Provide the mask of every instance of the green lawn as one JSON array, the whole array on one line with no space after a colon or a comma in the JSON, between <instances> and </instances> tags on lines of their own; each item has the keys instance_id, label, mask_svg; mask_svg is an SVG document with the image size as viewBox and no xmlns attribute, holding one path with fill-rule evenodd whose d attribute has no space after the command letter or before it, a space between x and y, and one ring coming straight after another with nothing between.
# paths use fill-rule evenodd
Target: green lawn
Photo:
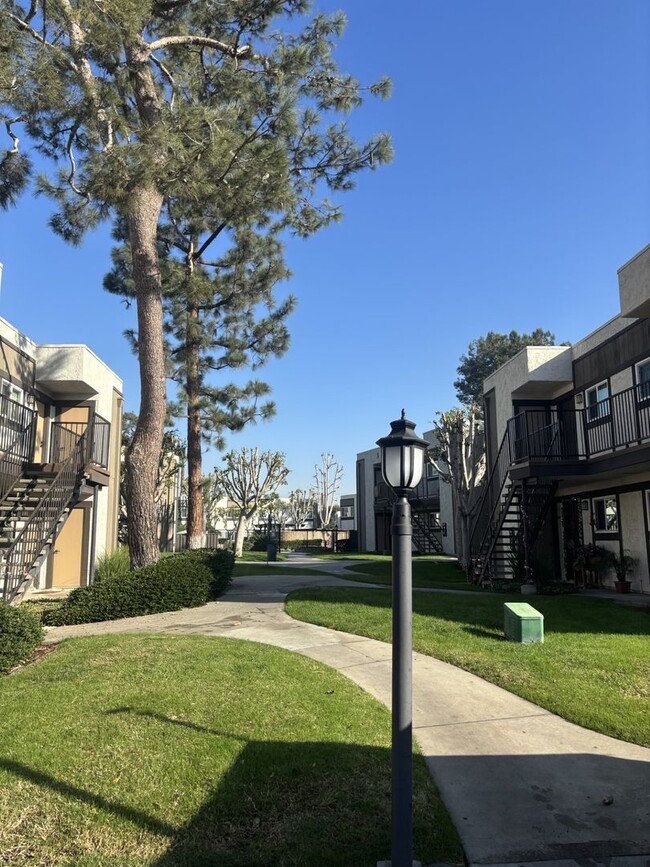
<instances>
[{"instance_id":1,"label":"green lawn","mask_svg":"<svg viewBox=\"0 0 650 867\"><path fill-rule=\"evenodd\" d=\"M305 657L255 643L197 636L107 636L69 640L39 661L0 680L0 816L0 863L46 867L142 867L328 867L371 867L390 854L390 716L385 708L340 674ZM455 832L437 798L422 758L415 760L415 850L421 861L462 862L462 853Z\"/></svg>"},{"instance_id":2,"label":"green lawn","mask_svg":"<svg viewBox=\"0 0 650 867\"><path fill-rule=\"evenodd\" d=\"M460 590L465 590L481 592L477 586L468 583L465 575L459 567L455 558L440 556L414 558L412 563L413 583L414 587ZM356 563L347 567L345 577L351 580L391 585L391 557L376 558L371 561Z\"/></svg>"},{"instance_id":3,"label":"green lawn","mask_svg":"<svg viewBox=\"0 0 650 867\"><path fill-rule=\"evenodd\" d=\"M450 662L587 728L650 747L650 609L619 605L609 601L570 597L535 597L532 603L545 617L545 643L525 646L503 640L503 602L521 600L521 596L486 595L414 594L414 599L413 642L416 650ZM294 618L390 642L391 636L390 591L349 588L317 588L293 592L287 600L287 610Z\"/></svg>"},{"instance_id":4,"label":"green lawn","mask_svg":"<svg viewBox=\"0 0 650 867\"><path fill-rule=\"evenodd\" d=\"M267 551L243 551L241 557L237 558L237 562L260 562L267 563ZM277 557L278 560L282 560L286 559L286 555L279 553L278 552Z\"/></svg>"},{"instance_id":5,"label":"green lawn","mask_svg":"<svg viewBox=\"0 0 650 867\"><path fill-rule=\"evenodd\" d=\"M260 575L287 574L294 572L301 575L314 575L327 576L335 573L330 573L325 570L321 569L300 566L283 563L280 565L269 564L265 562L238 562L235 563L232 574L234 578ZM340 577L349 577L347 574Z\"/></svg>"}]
</instances>

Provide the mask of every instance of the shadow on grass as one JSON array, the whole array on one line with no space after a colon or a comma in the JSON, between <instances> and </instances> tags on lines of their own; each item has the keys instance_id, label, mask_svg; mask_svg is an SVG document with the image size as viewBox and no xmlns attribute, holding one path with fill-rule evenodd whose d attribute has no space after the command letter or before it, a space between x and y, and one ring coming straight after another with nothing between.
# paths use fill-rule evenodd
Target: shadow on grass
<instances>
[{"instance_id":1,"label":"shadow on grass","mask_svg":"<svg viewBox=\"0 0 650 867\"><path fill-rule=\"evenodd\" d=\"M106 813L125 819L137 826L153 833L173 837L176 832L174 826L165 823L141 811L115 801L111 801L80 787L61 781L49 774L19 762L4 758L0 758L0 767L15 776L62 795L67 799L79 801L101 810Z\"/></svg>"},{"instance_id":2,"label":"shadow on grass","mask_svg":"<svg viewBox=\"0 0 650 867\"><path fill-rule=\"evenodd\" d=\"M348 867L352 864L374 864L390 855L390 800L391 772L390 749L345 743L248 741L237 734L211 729L186 719L174 719L156 712L124 706L106 710L106 714L125 717L125 725L132 726L134 715L198 732L210 738L225 738L241 742L243 746L231 768L197 812L186 823L175 826L128 805L107 798L16 761L0 758L0 767L19 778L60 794L68 801L81 802L168 840L167 852L150 863L150 867L300 867ZM436 796L424 762L418 757L414 763L414 837L418 854L429 861L456 851L458 862L463 858L450 823L443 831L432 818Z\"/></svg>"},{"instance_id":3,"label":"shadow on grass","mask_svg":"<svg viewBox=\"0 0 650 867\"><path fill-rule=\"evenodd\" d=\"M609 600L562 596L536 596L529 600L531 605L544 615L545 634L558 633L617 634L646 636L650 631L650 609L619 605ZM521 602L523 597L497 594L413 594L413 614L442 619L482 636L494 637L493 631L503 631L503 605L507 602ZM287 598L288 603L293 600L338 605L361 605L371 608L391 609L391 589L333 588L310 588L293 591Z\"/></svg>"}]
</instances>

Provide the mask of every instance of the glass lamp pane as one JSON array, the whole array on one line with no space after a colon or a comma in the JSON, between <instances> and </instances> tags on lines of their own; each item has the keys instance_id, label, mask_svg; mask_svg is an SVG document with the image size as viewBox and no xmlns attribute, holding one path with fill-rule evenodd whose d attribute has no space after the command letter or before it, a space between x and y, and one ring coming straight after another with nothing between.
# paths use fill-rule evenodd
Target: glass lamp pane
<instances>
[{"instance_id":1,"label":"glass lamp pane","mask_svg":"<svg viewBox=\"0 0 650 867\"><path fill-rule=\"evenodd\" d=\"M409 486L415 488L422 478L424 463L424 450L421 448L414 447L410 449L412 457L412 478Z\"/></svg>"},{"instance_id":2,"label":"glass lamp pane","mask_svg":"<svg viewBox=\"0 0 650 867\"><path fill-rule=\"evenodd\" d=\"M391 487L401 487L401 447L386 447L384 450L384 462L382 467L385 480Z\"/></svg>"}]
</instances>

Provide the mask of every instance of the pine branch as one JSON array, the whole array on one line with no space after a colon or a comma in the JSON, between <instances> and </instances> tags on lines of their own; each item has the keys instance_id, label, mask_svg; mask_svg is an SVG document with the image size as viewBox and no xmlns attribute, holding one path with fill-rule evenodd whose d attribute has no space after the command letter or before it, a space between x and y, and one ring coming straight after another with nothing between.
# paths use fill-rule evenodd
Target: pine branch
<instances>
[{"instance_id":1,"label":"pine branch","mask_svg":"<svg viewBox=\"0 0 650 867\"><path fill-rule=\"evenodd\" d=\"M219 40L213 38L197 35L180 35L163 37L153 42L148 44L147 49L148 54L171 45L185 46L183 45L197 45L203 47L214 48L235 59L240 59L252 57L252 46L246 45L239 47L229 45Z\"/></svg>"},{"instance_id":2,"label":"pine branch","mask_svg":"<svg viewBox=\"0 0 650 867\"><path fill-rule=\"evenodd\" d=\"M227 226L227 222L224 221L214 230L208 238L194 255L193 258L196 260L200 260L200 258L205 251L221 233Z\"/></svg>"},{"instance_id":3,"label":"pine branch","mask_svg":"<svg viewBox=\"0 0 650 867\"><path fill-rule=\"evenodd\" d=\"M18 136L13 132L12 128L13 124L21 122L24 120L24 116L20 115L12 119L5 119L5 126L7 133L12 140L13 144L10 153L19 153L19 144L20 140Z\"/></svg>"}]
</instances>

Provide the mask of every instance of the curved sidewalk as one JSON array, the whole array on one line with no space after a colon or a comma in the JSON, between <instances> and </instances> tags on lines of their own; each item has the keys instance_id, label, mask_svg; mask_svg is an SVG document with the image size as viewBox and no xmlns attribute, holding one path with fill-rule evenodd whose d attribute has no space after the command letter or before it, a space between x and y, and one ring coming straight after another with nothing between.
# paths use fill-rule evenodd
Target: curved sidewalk
<instances>
[{"instance_id":1,"label":"curved sidewalk","mask_svg":"<svg viewBox=\"0 0 650 867\"><path fill-rule=\"evenodd\" d=\"M414 734L459 833L469 864L520 865L543 861L591 867L650 867L650 750L580 728L461 669L417 653L414 657ZM45 642L52 643L73 636L114 633L153 632L212 635L256 641L298 652L334 667L389 707L391 694L391 648L389 644L295 621L284 612L284 598L291 589L313 585L360 586L332 576L299 576L299 570L273 565L273 575L238 578L220 600L196 609L102 623L49 629ZM334 563L327 563L323 568L333 572Z\"/></svg>"}]
</instances>

